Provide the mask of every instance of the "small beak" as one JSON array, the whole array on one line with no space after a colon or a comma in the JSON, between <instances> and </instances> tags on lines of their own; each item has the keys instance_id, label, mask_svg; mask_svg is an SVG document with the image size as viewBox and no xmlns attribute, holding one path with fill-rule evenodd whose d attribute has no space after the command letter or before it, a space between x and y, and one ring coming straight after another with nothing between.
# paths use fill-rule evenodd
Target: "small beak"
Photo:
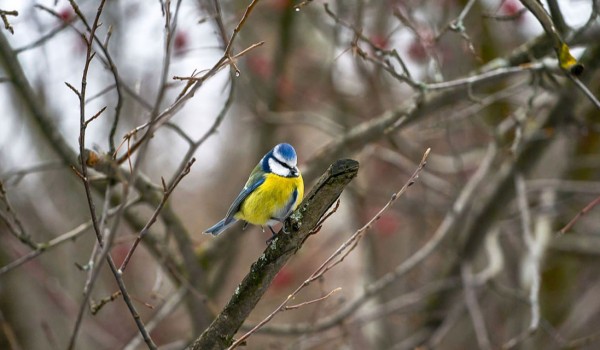
<instances>
[{"instance_id":1,"label":"small beak","mask_svg":"<svg viewBox=\"0 0 600 350\"><path fill-rule=\"evenodd\" d=\"M297 177L299 175L299 171L297 167L294 167L291 171L291 175L295 177Z\"/></svg>"}]
</instances>

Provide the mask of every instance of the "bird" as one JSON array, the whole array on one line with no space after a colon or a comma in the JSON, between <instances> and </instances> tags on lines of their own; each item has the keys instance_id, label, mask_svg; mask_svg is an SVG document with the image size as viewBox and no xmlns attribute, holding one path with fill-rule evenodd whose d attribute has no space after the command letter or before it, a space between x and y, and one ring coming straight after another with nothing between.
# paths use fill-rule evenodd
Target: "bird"
<instances>
[{"instance_id":1,"label":"bird","mask_svg":"<svg viewBox=\"0 0 600 350\"><path fill-rule=\"evenodd\" d=\"M297 165L297 155L295 149L289 143L280 143L263 156L251 173L244 187L231 205L224 218L203 232L216 236L239 220L245 221L244 228L249 224L258 225L262 227L268 226L273 235L271 238L275 237L274 225L285 220L299 205L304 195L304 186L303 179Z\"/></svg>"}]
</instances>

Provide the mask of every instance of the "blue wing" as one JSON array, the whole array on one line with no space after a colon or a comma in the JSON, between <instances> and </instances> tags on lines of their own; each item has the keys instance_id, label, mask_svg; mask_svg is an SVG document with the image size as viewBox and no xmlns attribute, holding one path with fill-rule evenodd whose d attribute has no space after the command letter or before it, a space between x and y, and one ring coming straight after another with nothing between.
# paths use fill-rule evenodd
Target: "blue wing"
<instances>
[{"instance_id":1,"label":"blue wing","mask_svg":"<svg viewBox=\"0 0 600 350\"><path fill-rule=\"evenodd\" d=\"M237 221L234 216L239 210L241 205L248 196L250 194L265 182L265 171L263 165L264 162L261 160L252 171L244 187L232 204L224 218L216 224L203 232L216 236Z\"/></svg>"},{"instance_id":2,"label":"blue wing","mask_svg":"<svg viewBox=\"0 0 600 350\"><path fill-rule=\"evenodd\" d=\"M234 216L239 210L239 208L248 195L261 185L265 180L264 176L260 176L253 179L249 180L247 184L234 201L230 207L224 219L220 220L218 223L207 229L203 232L211 234L215 236L219 234L237 221Z\"/></svg>"},{"instance_id":3,"label":"blue wing","mask_svg":"<svg viewBox=\"0 0 600 350\"><path fill-rule=\"evenodd\" d=\"M240 207L243 202L248 196L251 193L262 184L266 181L264 176L259 176L254 181L247 183L243 190L239 194L230 207L225 217L224 221L225 225L235 220L234 215L238 212Z\"/></svg>"}]
</instances>

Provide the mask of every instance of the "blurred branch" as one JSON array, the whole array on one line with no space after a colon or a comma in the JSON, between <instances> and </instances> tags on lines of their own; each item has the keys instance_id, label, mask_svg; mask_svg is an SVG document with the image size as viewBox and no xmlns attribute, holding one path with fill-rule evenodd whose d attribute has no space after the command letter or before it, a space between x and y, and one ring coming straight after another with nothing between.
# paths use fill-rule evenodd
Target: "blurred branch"
<instances>
[{"instance_id":1,"label":"blurred branch","mask_svg":"<svg viewBox=\"0 0 600 350\"><path fill-rule=\"evenodd\" d=\"M73 229L58 236L47 242L41 243L36 243L36 248L25 255L22 256L10 263L0 268L0 276L3 274L12 270L35 258L41 254L49 251L65 242L72 242L88 229L92 227L92 221L90 220L79 225ZM110 208L107 213L107 217L113 216L116 212L116 208ZM140 202L138 198L129 202L126 206L127 208Z\"/></svg>"},{"instance_id":2,"label":"blurred branch","mask_svg":"<svg viewBox=\"0 0 600 350\"><path fill-rule=\"evenodd\" d=\"M383 60L380 58L374 58L370 56L359 47L356 43L352 43L353 52L357 54L364 59L374 63L380 66L387 71L394 77L400 81L407 84L412 88L418 91L422 89L421 83L417 82L412 79L409 71L406 65L396 50L384 50L372 42L371 39L364 35L362 29L358 28L342 19L330 9L329 4L325 2L324 7L325 13L333 19L336 23L353 31L356 38L369 45L373 51L381 54L381 56L390 56L397 60L403 70L403 74L398 74L389 60Z\"/></svg>"},{"instance_id":3,"label":"blurred branch","mask_svg":"<svg viewBox=\"0 0 600 350\"><path fill-rule=\"evenodd\" d=\"M86 119L85 106L88 71L95 53L92 48L96 31L100 24L100 18L105 4L105 0L100 1L93 23L90 27L75 1L69 0L72 8L89 30L89 37L83 36L86 43L86 57L81 80L81 86L78 91L68 84L79 98L80 112L79 157L81 169L80 177L83 182L90 212L92 222L98 245L102 250L98 257L99 263L93 266L89 278L86 282L82 303L69 342L68 348L73 350L80 327L84 311L100 269L102 260L106 260L116 280L124 300L136 324L146 343L150 349L157 349L145 327L128 293L121 275L118 271L109 252L112 244L112 240L119 222L120 215L124 209L125 202L121 203L117 210L116 219L111 230L104 241L96 214L95 205L92 196L90 183L88 177L87 161L84 156L86 130L90 122L97 117L99 113L89 119ZM129 186L124 186L123 193L124 201L127 199L127 190Z\"/></svg>"},{"instance_id":4,"label":"blurred branch","mask_svg":"<svg viewBox=\"0 0 600 350\"><path fill-rule=\"evenodd\" d=\"M288 234L282 234L283 229L270 244L258 260L251 266L250 271L238 287L226 306L209 327L194 342L190 348L196 350L222 349L232 344L233 337L242 324L261 298L277 273L290 258L298 251L320 221L323 215L338 198L347 184L358 174L358 162L351 160L340 160L332 164L304 200L297 210L286 220L285 227Z\"/></svg>"},{"instance_id":5,"label":"blurred branch","mask_svg":"<svg viewBox=\"0 0 600 350\"><path fill-rule=\"evenodd\" d=\"M404 103L383 113L376 117L355 126L344 134L340 135L324 147L311 159L307 163L311 165L302 171L306 182L310 182L318 175L319 169L323 168L334 159L350 155L361 149L367 144L373 142L408 126L417 121L421 121L433 115L438 111L466 99L475 87L483 88L495 83L502 81L507 77L524 69L529 69L528 65L520 66L534 59L541 58L553 49L552 42L546 35L542 35L524 44L505 57L494 59L475 71L468 77L451 83L454 88L441 91L427 91L422 94L417 94ZM590 29L583 28L572 36L575 42L581 42L577 38ZM492 72L485 75L483 80L476 77L483 72ZM595 40L595 35L584 38L588 42ZM432 84L433 87L442 87L449 82L444 82L439 85ZM541 69L536 62L532 69Z\"/></svg>"},{"instance_id":6,"label":"blurred branch","mask_svg":"<svg viewBox=\"0 0 600 350\"><path fill-rule=\"evenodd\" d=\"M32 89L14 52L7 41L2 32L0 32L0 63L8 74L14 88L35 122L53 150L57 152L66 164L74 165L77 161L77 156L59 131L53 117L48 112ZM194 289L204 291L206 286L205 277L201 267L197 263L189 233L177 215L170 206L166 206L161 213L161 217L168 228L172 231L179 249L183 258L183 263L190 282ZM142 200L155 208L161 200L161 196L154 190L155 186L146 178L140 175L135 178L134 185L141 195ZM212 317L202 303L197 303L195 299L189 298L187 307L190 311L190 316L198 324L207 323ZM111 162L101 161L93 166L95 170L109 174L114 174L109 178L121 182L128 177L120 170L111 170L107 165L114 166ZM125 217L131 226L142 228L143 224L138 226L136 221L132 221L134 217L126 213ZM95 190L104 191L104 186L96 185ZM151 247L150 251L157 251Z\"/></svg>"},{"instance_id":7,"label":"blurred branch","mask_svg":"<svg viewBox=\"0 0 600 350\"><path fill-rule=\"evenodd\" d=\"M578 77L570 75L567 75L584 94L595 106L596 108L600 110L600 102L597 97L593 94L585 84L581 82L581 81Z\"/></svg>"},{"instance_id":8,"label":"blurred branch","mask_svg":"<svg viewBox=\"0 0 600 350\"><path fill-rule=\"evenodd\" d=\"M190 171L191 167L195 161L195 158L193 158L188 162L187 162L186 166L176 177L171 185L167 187L163 180L164 191L162 200L161 201L147 223L141 231L131 247L119 269L120 274L124 273L129 261L131 258L137 246L143 237L148 233L150 228L155 222L160 212L165 205L170 195L178 184Z\"/></svg>"},{"instance_id":9,"label":"blurred branch","mask_svg":"<svg viewBox=\"0 0 600 350\"><path fill-rule=\"evenodd\" d=\"M153 316L152 319L147 322L146 327L150 332L156 328L158 324L175 311L182 301L188 291L186 287L181 287L164 303L160 307L157 311ZM139 333L122 349L127 350L133 350L138 348L143 340Z\"/></svg>"},{"instance_id":10,"label":"blurred branch","mask_svg":"<svg viewBox=\"0 0 600 350\"><path fill-rule=\"evenodd\" d=\"M35 4L34 7L48 12L56 17L61 23L59 26L53 29L47 33L30 43L15 49L14 53L19 54L23 52L37 47L44 44L66 28L70 26L78 17L74 16L67 19L66 20L62 18L52 10L40 4Z\"/></svg>"},{"instance_id":11,"label":"blurred branch","mask_svg":"<svg viewBox=\"0 0 600 350\"><path fill-rule=\"evenodd\" d=\"M599 196L592 201L577 213L559 232L560 234L564 234L572 228L575 224L582 216L586 214L599 204L600 204L600 196Z\"/></svg>"},{"instance_id":12,"label":"blurred branch","mask_svg":"<svg viewBox=\"0 0 600 350\"><path fill-rule=\"evenodd\" d=\"M45 108L34 92L25 75L15 53L1 31L0 34L0 63L13 84L11 86L15 89L23 104L31 114L34 120L38 125L40 130L52 147L66 163L72 165L76 163L76 155L58 130L54 121L48 114Z\"/></svg>"},{"instance_id":13,"label":"blurred branch","mask_svg":"<svg viewBox=\"0 0 600 350\"><path fill-rule=\"evenodd\" d=\"M26 176L34 173L41 172L58 169L66 168L66 164L60 160L54 160L45 162L17 170L12 170L0 175L0 180L7 186L5 187L16 186Z\"/></svg>"},{"instance_id":14,"label":"blurred branch","mask_svg":"<svg viewBox=\"0 0 600 350\"><path fill-rule=\"evenodd\" d=\"M541 4L538 0L520 0L523 5L530 10L530 11L539 21L547 35L552 39L554 48L561 68L576 76L581 74L583 70L583 66L571 55L569 48L556 29L552 20ZM559 16L559 21L563 17Z\"/></svg>"},{"instance_id":15,"label":"blurred branch","mask_svg":"<svg viewBox=\"0 0 600 350\"><path fill-rule=\"evenodd\" d=\"M192 157L199 147L211 136L216 133L219 127L227 114L233 103L234 98L235 86L235 82L231 79L231 84L227 98L223 106L214 121L210 128L196 141L192 141L192 139L188 137L183 137L191 144L187 152L183 158L180 165L175 174L181 173L186 164ZM169 186L173 186L172 185L176 179L175 177L169 182Z\"/></svg>"},{"instance_id":16,"label":"blurred branch","mask_svg":"<svg viewBox=\"0 0 600 350\"><path fill-rule=\"evenodd\" d=\"M589 335L568 341L567 341L560 347L563 349L580 349L590 345L596 342L600 339L600 330Z\"/></svg>"},{"instance_id":17,"label":"blurred branch","mask_svg":"<svg viewBox=\"0 0 600 350\"><path fill-rule=\"evenodd\" d=\"M121 164L131 157L131 156L159 127L167 122L193 97L195 93L203 84L208 79L212 77L224 67L231 65L235 71L237 77L240 73L234 60L243 55L249 51L263 44L265 42L260 42L252 45L236 55L232 55L232 51L234 40L246 21L252 11L258 0L253 0L248 6L244 14L235 28L231 38L227 44L224 54L211 69L198 78L195 73L190 77L173 77L177 80L187 80L186 84L174 102L149 122L137 127L126 134L123 138L123 142L128 141L141 130L148 127L149 129L138 141L129 147L126 153L117 160L117 164ZM157 104L154 108L159 108ZM116 158L116 154L112 155Z\"/></svg>"},{"instance_id":18,"label":"blurred branch","mask_svg":"<svg viewBox=\"0 0 600 350\"><path fill-rule=\"evenodd\" d=\"M550 11L551 17L556 28L557 32L563 35L568 34L570 29L565 20L560 9L560 7L557 0L547 0L548 6ZM596 0L591 0L594 1Z\"/></svg>"},{"instance_id":19,"label":"blurred branch","mask_svg":"<svg viewBox=\"0 0 600 350\"><path fill-rule=\"evenodd\" d=\"M536 333L540 327L541 316L539 296L541 285L541 266L543 257L551 234L551 225L548 221L547 215L541 214L536 227L536 233L532 232L532 220L527 197L527 193L525 181L522 174L517 173L515 177L515 185L518 205L521 218L522 233L525 244L527 254L524 260L522 268L528 279L529 287L529 304L531 312L531 320L528 329L508 341L503 345L503 349L510 349L515 347ZM542 192L542 204L548 212L554 204L554 195L543 195L551 192Z\"/></svg>"},{"instance_id":20,"label":"blurred branch","mask_svg":"<svg viewBox=\"0 0 600 350\"><path fill-rule=\"evenodd\" d=\"M19 241L33 249L37 249L37 244L33 242L30 235L26 231L21 221L18 217L14 209L12 208L2 181L0 181L0 202L4 203L4 208L0 208L0 209L4 209L0 211L0 218L4 221L7 226L9 230ZM5 215L4 210L7 211Z\"/></svg>"},{"instance_id":21,"label":"blurred branch","mask_svg":"<svg viewBox=\"0 0 600 350\"><path fill-rule=\"evenodd\" d=\"M495 80L507 76L509 76L528 71L534 72L542 70L546 70L550 68L545 64L541 62L537 62L529 64L512 67L501 67L478 74L444 82L427 84L424 87L425 90L432 90L446 89L465 85L469 87L475 85L473 84L484 82L488 80Z\"/></svg>"},{"instance_id":22,"label":"blurred branch","mask_svg":"<svg viewBox=\"0 0 600 350\"><path fill-rule=\"evenodd\" d=\"M578 101L578 96L572 93L571 86L563 85L558 99L554 106L545 119L538 122L538 127L530 133L521 146L521 151L512 158L508 159L499 169L495 178L489 181L490 192L481 199L478 206L473 208L473 220L466 225L464 231L457 248L457 252L453 259L446 264L445 277L456 275L459 271L462 262L472 260L479 250L481 244L501 213L515 196L514 177L517 172L527 173L547 150L554 137L539 137L543 130L556 130L565 116L571 114ZM600 63L600 46L596 46L587 50L580 61L588 66L589 70L584 78L589 80L594 74ZM431 304L431 310L439 308L440 304L445 304L449 302L452 293L442 293ZM437 328L440 324L439 320L431 319L429 323L430 328Z\"/></svg>"},{"instance_id":23,"label":"blurred branch","mask_svg":"<svg viewBox=\"0 0 600 350\"><path fill-rule=\"evenodd\" d=\"M477 294L475 289L475 285L470 263L466 263L461 266L461 275L462 279L465 302L468 311L471 318L471 322L475 331L476 336L479 349L487 350L492 348L490 342L487 329L486 330L485 322L481 308L477 299Z\"/></svg>"},{"instance_id":24,"label":"blurred branch","mask_svg":"<svg viewBox=\"0 0 600 350\"><path fill-rule=\"evenodd\" d=\"M204 272L202 267L198 263L191 239L191 235L171 206L167 205L160 211L160 216L167 229L172 232L178 249L182 257L183 262L180 266L185 272L193 289L203 293L207 292L207 277ZM126 171L119 167L110 155L98 155L91 151L87 150L84 158L89 160L94 159L93 166L95 170L105 174L112 174L111 179L120 182L124 182L129 176ZM155 185L145 176L140 174L134 178L133 185L140 195L142 201L155 208L159 205L163 198L160 192L155 189ZM190 310L190 316L197 327L206 326L212 318L211 314L202 303L197 303L196 300L190 297L187 306ZM141 223L132 216L125 212L125 217L129 223L135 230L141 231L146 223ZM178 281L180 276L174 276Z\"/></svg>"}]
</instances>

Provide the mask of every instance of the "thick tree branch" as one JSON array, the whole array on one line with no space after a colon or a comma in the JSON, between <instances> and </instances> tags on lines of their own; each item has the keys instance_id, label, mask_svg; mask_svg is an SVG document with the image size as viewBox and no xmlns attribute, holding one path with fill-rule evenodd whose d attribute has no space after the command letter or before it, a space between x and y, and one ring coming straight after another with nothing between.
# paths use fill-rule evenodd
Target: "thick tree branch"
<instances>
[{"instance_id":1,"label":"thick tree branch","mask_svg":"<svg viewBox=\"0 0 600 350\"><path fill-rule=\"evenodd\" d=\"M208 328L192 345L190 349L197 350L222 349L230 345L233 341L233 337L266 291L275 276L285 264L301 247L308 236L312 234L320 219L340 195L345 187L357 174L359 166L357 161L346 159L337 161L329 167L298 208L285 223L286 230L289 234L279 233L266 249L259 259L252 265L250 271L238 287L228 303L223 310Z\"/></svg>"}]
</instances>

